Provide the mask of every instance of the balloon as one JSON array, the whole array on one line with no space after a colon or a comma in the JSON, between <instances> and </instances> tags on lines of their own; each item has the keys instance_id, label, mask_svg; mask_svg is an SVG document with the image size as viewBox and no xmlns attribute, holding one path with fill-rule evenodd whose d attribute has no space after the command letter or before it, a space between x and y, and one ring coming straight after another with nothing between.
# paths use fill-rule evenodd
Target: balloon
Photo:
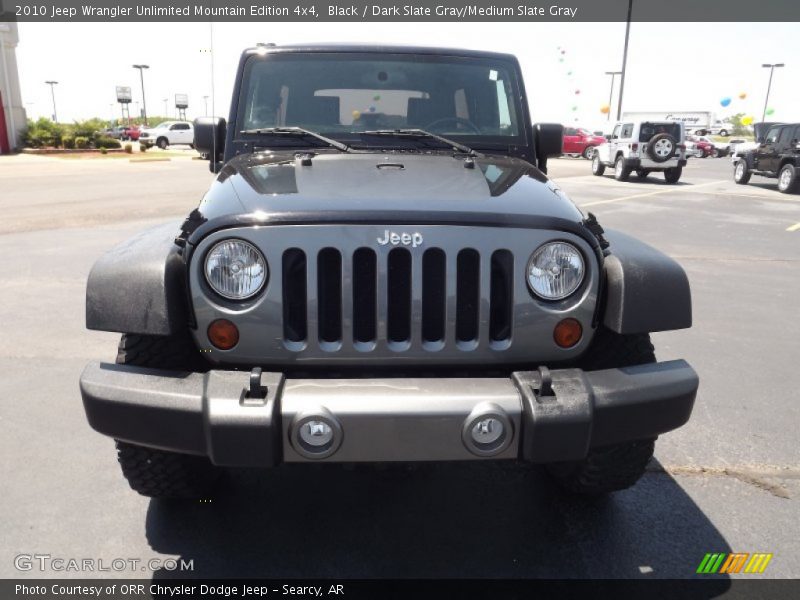
<instances>
[{"instance_id":1,"label":"balloon","mask_svg":"<svg viewBox=\"0 0 800 600\"><path fill-rule=\"evenodd\" d=\"M774 113L774 109L770 107L766 109L766 115L772 115Z\"/></svg>"},{"instance_id":2,"label":"balloon","mask_svg":"<svg viewBox=\"0 0 800 600\"><path fill-rule=\"evenodd\" d=\"M577 95L581 94L580 93L580 90L578 89L576 89L574 93Z\"/></svg>"},{"instance_id":3,"label":"balloon","mask_svg":"<svg viewBox=\"0 0 800 600\"><path fill-rule=\"evenodd\" d=\"M579 106L572 106L572 111L574 111L572 112L577 111L578 107Z\"/></svg>"},{"instance_id":4,"label":"balloon","mask_svg":"<svg viewBox=\"0 0 800 600\"><path fill-rule=\"evenodd\" d=\"M381 97L380 95L376 95L373 97L373 101L380 101Z\"/></svg>"},{"instance_id":5,"label":"balloon","mask_svg":"<svg viewBox=\"0 0 800 600\"><path fill-rule=\"evenodd\" d=\"M746 126L751 125L754 121L754 117L749 115L741 118L741 123Z\"/></svg>"},{"instance_id":6,"label":"balloon","mask_svg":"<svg viewBox=\"0 0 800 600\"><path fill-rule=\"evenodd\" d=\"M370 105L368 110L369 110L370 113L372 113L376 112L376 107L374 105Z\"/></svg>"},{"instance_id":7,"label":"balloon","mask_svg":"<svg viewBox=\"0 0 800 600\"><path fill-rule=\"evenodd\" d=\"M565 54L565 50L562 49L561 52L562 56L563 55Z\"/></svg>"},{"instance_id":8,"label":"balloon","mask_svg":"<svg viewBox=\"0 0 800 600\"><path fill-rule=\"evenodd\" d=\"M720 105L724 107L727 107L731 102L731 98L727 97L720 99Z\"/></svg>"},{"instance_id":9,"label":"balloon","mask_svg":"<svg viewBox=\"0 0 800 600\"><path fill-rule=\"evenodd\" d=\"M740 92L738 95L739 99L744 99L747 97L747 93L745 92Z\"/></svg>"},{"instance_id":10,"label":"balloon","mask_svg":"<svg viewBox=\"0 0 800 600\"><path fill-rule=\"evenodd\" d=\"M559 62L562 63L564 62L563 56L562 58L559 58Z\"/></svg>"},{"instance_id":11,"label":"balloon","mask_svg":"<svg viewBox=\"0 0 800 600\"><path fill-rule=\"evenodd\" d=\"M608 114L610 110L610 106L607 104L603 104L600 108L600 112L603 114Z\"/></svg>"},{"instance_id":12,"label":"balloon","mask_svg":"<svg viewBox=\"0 0 800 600\"><path fill-rule=\"evenodd\" d=\"M357 110L353 110L352 113L353 120L355 121L359 119L361 115L361 111Z\"/></svg>"},{"instance_id":13,"label":"balloon","mask_svg":"<svg viewBox=\"0 0 800 600\"><path fill-rule=\"evenodd\" d=\"M569 71L568 70L567 75L570 76L572 75L572 71Z\"/></svg>"}]
</instances>

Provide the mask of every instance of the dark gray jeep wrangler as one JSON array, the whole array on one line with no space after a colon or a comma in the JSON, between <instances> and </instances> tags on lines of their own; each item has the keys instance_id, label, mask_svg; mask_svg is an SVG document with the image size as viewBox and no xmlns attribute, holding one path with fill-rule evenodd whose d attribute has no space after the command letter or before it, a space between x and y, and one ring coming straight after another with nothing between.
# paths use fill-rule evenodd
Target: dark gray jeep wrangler
<instances>
[{"instance_id":1,"label":"dark gray jeep wrangler","mask_svg":"<svg viewBox=\"0 0 800 600\"><path fill-rule=\"evenodd\" d=\"M262 45L242 53L228 119L197 119L194 143L218 177L185 222L151 229L111 250L96 263L88 279L86 320L88 328L122 333L116 363L90 363L79 384L91 427L115 439L123 472L133 489L147 496L170 497L207 495L223 467L272 467L282 463L513 460L541 463L569 490L594 494L627 488L643 474L658 435L684 425L690 416L698 385L697 375L684 360L657 362L648 333L691 327L690 289L683 269L667 256L625 234L603 230L591 214L585 216L545 174L547 157L561 153L562 126L531 123L519 65L513 55L459 50L404 47Z\"/></svg>"}]
</instances>

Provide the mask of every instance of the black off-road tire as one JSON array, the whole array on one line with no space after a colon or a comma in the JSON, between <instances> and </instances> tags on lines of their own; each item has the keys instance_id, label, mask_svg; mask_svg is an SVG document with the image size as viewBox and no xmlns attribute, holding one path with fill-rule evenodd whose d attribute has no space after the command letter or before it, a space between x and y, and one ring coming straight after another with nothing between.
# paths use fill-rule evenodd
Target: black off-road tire
<instances>
[{"instance_id":1,"label":"black off-road tire","mask_svg":"<svg viewBox=\"0 0 800 600\"><path fill-rule=\"evenodd\" d=\"M645 439L599 448L592 448L584 460L547 464L547 471L562 487L571 492L584 495L601 495L631 487L643 476L647 464L653 455L655 439ZM580 360L578 366L585 370L598 370L631 366L655 362L655 351L648 334L638 334L624 335L615 333L601 326L597 331L590 347Z\"/></svg>"},{"instance_id":2,"label":"black off-road tire","mask_svg":"<svg viewBox=\"0 0 800 600\"><path fill-rule=\"evenodd\" d=\"M672 168L664 169L664 176L666 183L671 184L678 183L681 177L682 173L682 167L676 167Z\"/></svg>"},{"instance_id":3,"label":"black off-road tire","mask_svg":"<svg viewBox=\"0 0 800 600\"><path fill-rule=\"evenodd\" d=\"M205 457L189 455L148 448L117 440L118 459L123 473L131 488L141 495L156 498L206 498L222 472ZM202 358L187 332L176 336L161 336L124 334L119 344L116 363L168 370L195 371L206 371L210 367Z\"/></svg>"},{"instance_id":4,"label":"black off-road tire","mask_svg":"<svg viewBox=\"0 0 800 600\"><path fill-rule=\"evenodd\" d=\"M745 159L741 158L735 163L734 168L734 179L735 183L742 185L746 185L750 180L752 174L749 170Z\"/></svg>"},{"instance_id":5,"label":"black off-road tire","mask_svg":"<svg viewBox=\"0 0 800 600\"><path fill-rule=\"evenodd\" d=\"M207 498L221 472L205 457L187 455L138 446L120 441L116 441L119 462L124 476L133 490L144 496L155 498L192 499Z\"/></svg>"},{"instance_id":6,"label":"black off-road tire","mask_svg":"<svg viewBox=\"0 0 800 600\"><path fill-rule=\"evenodd\" d=\"M547 466L550 474L565 490L582 495L601 495L625 489L634 485L644 474L647 465L653 455L655 439L630 442L601 448L592 449L584 460L565 463L556 463Z\"/></svg>"},{"instance_id":7,"label":"black off-road tire","mask_svg":"<svg viewBox=\"0 0 800 600\"><path fill-rule=\"evenodd\" d=\"M595 152L592 158L592 173L596 176L601 176L604 174L606 166L599 158L599 153Z\"/></svg>"},{"instance_id":8,"label":"black off-road tire","mask_svg":"<svg viewBox=\"0 0 800 600\"><path fill-rule=\"evenodd\" d=\"M620 154L616 159L614 165L615 169L614 174L614 178L618 181L627 181L631 173L631 167L624 167L624 157Z\"/></svg>"}]
</instances>

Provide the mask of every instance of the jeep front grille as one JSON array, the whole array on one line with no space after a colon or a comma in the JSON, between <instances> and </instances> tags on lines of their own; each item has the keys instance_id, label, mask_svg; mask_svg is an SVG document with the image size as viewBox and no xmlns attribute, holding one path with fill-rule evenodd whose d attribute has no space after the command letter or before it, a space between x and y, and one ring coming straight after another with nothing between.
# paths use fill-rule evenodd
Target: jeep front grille
<instances>
[{"instance_id":1,"label":"jeep front grille","mask_svg":"<svg viewBox=\"0 0 800 600\"><path fill-rule=\"evenodd\" d=\"M513 255L506 249L494 250L489 261L482 261L479 252L469 247L455 252L455 261L441 248L430 248L415 254L407 248L394 248L380 257L372 248L359 247L350 255L328 246L310 257L300 248L289 248L282 255L283 309L283 335L289 349L300 352L310 343L318 343L323 350L335 351L350 343L362 351L372 349L384 338L391 349L401 351L418 344L430 350L440 349L450 336L461 350L473 350L479 342L481 297L489 300L489 343L493 344L511 341L513 325ZM447 320L448 285L455 293L453 319ZM349 322L351 326L346 332L342 322ZM481 268L489 270L487 276L481 276ZM349 314L343 313L345 305Z\"/></svg>"},{"instance_id":2,"label":"jeep front grille","mask_svg":"<svg viewBox=\"0 0 800 600\"><path fill-rule=\"evenodd\" d=\"M568 350L556 347L552 331L559 320L568 317L579 319L586 332L591 332L599 278L597 268L589 268L584 290L562 302L548 303L531 296L525 278L525 266L534 249L548 241L564 238L580 247L591 266L592 251L582 239L568 233L507 227L424 225L394 226L394 230L418 235L419 244L382 243L390 226L352 225L280 225L222 230L205 237L193 253L190 281L198 347L210 348L206 330L215 317L235 320L241 332L238 346L226 352L214 350L204 355L211 361L240 365L337 365L355 367L370 365L497 365L568 359L585 350L585 341ZM265 255L270 271L265 290L258 296L236 304L212 294L205 283L201 258L215 242L232 236L254 243Z\"/></svg>"}]
</instances>

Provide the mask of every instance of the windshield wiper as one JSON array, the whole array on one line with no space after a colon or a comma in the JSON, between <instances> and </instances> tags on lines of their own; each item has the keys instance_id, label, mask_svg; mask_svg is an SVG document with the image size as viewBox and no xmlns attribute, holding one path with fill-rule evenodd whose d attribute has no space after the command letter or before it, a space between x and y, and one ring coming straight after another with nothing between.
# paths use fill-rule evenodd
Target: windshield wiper
<instances>
[{"instance_id":1,"label":"windshield wiper","mask_svg":"<svg viewBox=\"0 0 800 600\"><path fill-rule=\"evenodd\" d=\"M372 130L356 132L362 135L368 135L394 137L402 137L414 139L427 138L433 139L452 147L454 149L471 156L478 156L477 152L471 148L450 139L427 131L422 129L386 129L384 130Z\"/></svg>"},{"instance_id":2,"label":"windshield wiper","mask_svg":"<svg viewBox=\"0 0 800 600\"><path fill-rule=\"evenodd\" d=\"M350 152L350 146L330 138L328 138L310 130L298 127L268 127L266 128L257 128L240 131L241 135L270 135L314 138L322 142L343 152Z\"/></svg>"}]
</instances>

